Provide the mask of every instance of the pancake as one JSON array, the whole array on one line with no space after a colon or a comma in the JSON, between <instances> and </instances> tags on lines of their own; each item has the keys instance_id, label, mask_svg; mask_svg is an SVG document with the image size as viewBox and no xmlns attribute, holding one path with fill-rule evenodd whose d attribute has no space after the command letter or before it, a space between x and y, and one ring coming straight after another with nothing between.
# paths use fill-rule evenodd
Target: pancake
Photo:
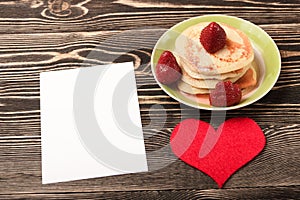
<instances>
[{"instance_id":1,"label":"pancake","mask_svg":"<svg viewBox=\"0 0 300 200\"><path fill-rule=\"evenodd\" d=\"M198 88L211 89L215 88L215 85L221 80L215 79L196 79L189 76L187 72L183 69L182 70L182 75L181 79L182 81L187 83L190 85ZM248 69L247 70L243 70L244 73L241 73L234 77L225 79L222 81L228 81L235 82L240 78L248 71L249 67L247 65ZM248 65L251 66L251 65L252 64Z\"/></svg>"},{"instance_id":2,"label":"pancake","mask_svg":"<svg viewBox=\"0 0 300 200\"><path fill-rule=\"evenodd\" d=\"M202 29L207 26L210 22L203 22L190 27L184 31L182 33L175 41L175 48L174 52L177 56L177 60L180 64L182 68L186 70L191 76L196 78L197 74L212 76L219 76L219 74L231 73L228 78L233 77L237 70L241 69L250 64L254 58L254 52L250 42L247 36L241 31L223 23L219 23L225 31L227 36L226 45L220 50L213 54L208 53L201 44L199 39Z\"/></svg>"},{"instance_id":3,"label":"pancake","mask_svg":"<svg viewBox=\"0 0 300 200\"><path fill-rule=\"evenodd\" d=\"M206 94L210 93L209 89L205 89L199 88L194 87L180 80L181 81L179 81L177 86L179 90L189 94Z\"/></svg>"},{"instance_id":4,"label":"pancake","mask_svg":"<svg viewBox=\"0 0 300 200\"><path fill-rule=\"evenodd\" d=\"M177 60L180 67L191 77L197 79L211 79L224 80L229 78L233 78L239 76L239 77L244 74L250 68L251 64L248 65L240 69L233 71L221 74L209 75L208 75L193 71L192 69L182 62L184 60L177 57L179 56L175 56Z\"/></svg>"},{"instance_id":5,"label":"pancake","mask_svg":"<svg viewBox=\"0 0 300 200\"><path fill-rule=\"evenodd\" d=\"M252 66L247 71L242 77L235 82L235 83L239 85L239 87L243 90L247 90L247 92L250 88L252 89L257 83L257 73L256 68ZM210 93L210 90L216 87L214 85L214 87L210 89L200 88L195 87L183 81L179 81L177 87L178 85L178 89L186 93L191 94L206 94ZM218 82L217 80L216 84Z\"/></svg>"}]
</instances>

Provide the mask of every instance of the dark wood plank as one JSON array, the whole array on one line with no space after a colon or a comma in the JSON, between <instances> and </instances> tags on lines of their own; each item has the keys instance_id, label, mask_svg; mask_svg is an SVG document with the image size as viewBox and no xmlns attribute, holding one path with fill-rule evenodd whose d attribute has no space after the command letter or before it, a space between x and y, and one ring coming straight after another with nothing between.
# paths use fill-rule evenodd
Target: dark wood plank
<instances>
[{"instance_id":1,"label":"dark wood plank","mask_svg":"<svg viewBox=\"0 0 300 200\"><path fill-rule=\"evenodd\" d=\"M251 200L262 199L299 199L300 187L298 186L293 186L289 187L274 187L252 188L226 189L194 190L160 190L138 191L126 192L122 191L112 192L103 192L99 191L91 192L50 193L24 193L8 194L0 195L0 199L18 199L22 198L29 199L96 199L111 200L118 199L144 199L155 200L153 199L167 200L172 199L176 200L209 199L228 199L232 200L239 199L247 199Z\"/></svg>"},{"instance_id":2,"label":"dark wood plank","mask_svg":"<svg viewBox=\"0 0 300 200\"><path fill-rule=\"evenodd\" d=\"M100 191L122 191L145 190L178 189L204 189L217 188L217 186L210 177L178 160L163 168L147 173L133 174L86 180L82 180L63 183L41 185L41 145L39 136L17 137L4 137L0 138L0 193L16 193L19 191L25 191L29 193L58 192L70 192L83 191L88 192ZM261 154L231 177L225 185L225 188L254 187L275 186L291 186L300 184L300 175L298 167L300 145L300 125L274 126L263 129L267 139L267 145ZM152 154L168 144L169 140L170 130L165 129L159 132L155 130L145 132L145 142L149 167L152 168L160 163L170 160L173 154Z\"/></svg>"},{"instance_id":3,"label":"dark wood plank","mask_svg":"<svg viewBox=\"0 0 300 200\"><path fill-rule=\"evenodd\" d=\"M264 1L223 1L219 0L212 2L208 0L203 1L175 2L171 0L157 1L139 0L122 0L114 1L106 0L102 1L90 0L73 0L71 3L72 7L68 9L66 6L62 6L58 9L48 4L47 1L24 0L20 1L0 1L0 33L8 33L71 32L86 30L92 31L101 30L103 31L137 29L135 28L144 27L146 23L148 27L156 27L167 28L180 21L196 16L207 14L227 14L244 18L260 24L282 24L295 23L295 20L299 20L300 3L297 1L288 1L280 2L272 0ZM22 10L22 12L14 12L17 10Z\"/></svg>"}]
</instances>

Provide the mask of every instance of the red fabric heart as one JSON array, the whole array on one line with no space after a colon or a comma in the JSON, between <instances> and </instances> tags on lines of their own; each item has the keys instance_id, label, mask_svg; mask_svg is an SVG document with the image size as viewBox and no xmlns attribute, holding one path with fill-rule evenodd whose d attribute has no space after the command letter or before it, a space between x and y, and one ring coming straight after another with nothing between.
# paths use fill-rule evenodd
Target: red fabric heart
<instances>
[{"instance_id":1,"label":"red fabric heart","mask_svg":"<svg viewBox=\"0 0 300 200\"><path fill-rule=\"evenodd\" d=\"M266 140L264 135L261 129L256 122L248 118L234 118L226 121L216 130L209 124L200 120L192 119L184 120L175 127L171 135L170 142L172 150L176 156L188 164L200 170L210 176L218 185L220 189L230 176L260 153L265 146Z\"/></svg>"}]
</instances>

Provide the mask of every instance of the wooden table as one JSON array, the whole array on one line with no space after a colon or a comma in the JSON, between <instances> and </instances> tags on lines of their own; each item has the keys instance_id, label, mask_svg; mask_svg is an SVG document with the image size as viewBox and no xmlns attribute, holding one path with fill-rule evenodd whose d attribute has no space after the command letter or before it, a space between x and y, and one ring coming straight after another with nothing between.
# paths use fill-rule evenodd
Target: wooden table
<instances>
[{"instance_id":1,"label":"wooden table","mask_svg":"<svg viewBox=\"0 0 300 200\"><path fill-rule=\"evenodd\" d=\"M0 199L16 199L20 198L39 199L196 199L299 199L300 185L299 161L300 139L300 103L300 0L276 1L272 0L264 1L209 0L181 2L169 0L118 0L114 1L78 0L69 1L49 0L0 0ZM107 177L45 185L41 185L41 146L39 72L76 68L115 62L134 61L144 134L158 133L144 141L148 153L163 147L168 143L171 130L182 118L197 117L195 109L182 106L163 92L155 82L149 64L151 53L156 42L166 29L183 20L205 14L225 14L240 17L259 25L273 38L279 47L282 58L282 68L280 77L274 88L264 98L253 104L244 108L227 112L227 118L245 116L253 118L262 128L267 138L267 145L261 154L231 177L222 189L218 189L214 181L203 173L178 160L162 169L146 173ZM158 110L149 113L150 108L158 103L167 111L167 119L165 123L155 120ZM209 122L212 112L200 110L200 119ZM90 58L86 55L97 47L101 56ZM165 157L160 157L151 162L164 161ZM155 123L147 127L152 119Z\"/></svg>"}]
</instances>

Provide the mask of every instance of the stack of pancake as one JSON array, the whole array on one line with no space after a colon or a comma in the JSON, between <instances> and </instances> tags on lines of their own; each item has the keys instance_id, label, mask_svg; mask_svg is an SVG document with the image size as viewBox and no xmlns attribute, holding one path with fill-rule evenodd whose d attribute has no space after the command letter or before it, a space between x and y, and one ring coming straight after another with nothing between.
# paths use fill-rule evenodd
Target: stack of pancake
<instances>
[{"instance_id":1,"label":"stack of pancake","mask_svg":"<svg viewBox=\"0 0 300 200\"><path fill-rule=\"evenodd\" d=\"M225 24L219 23L225 31L227 38L225 47L213 54L208 53L201 44L199 39L201 31L210 23L207 22L203 22L188 28L176 39L174 54L175 55L178 63L182 70L182 77L178 84L179 90L189 94L206 94L210 93L210 90L214 89L216 84L221 81L225 81L229 80L239 85L241 89L253 88L256 84L257 80L257 68L254 61L254 52L248 37L241 31Z\"/></svg>"}]
</instances>

